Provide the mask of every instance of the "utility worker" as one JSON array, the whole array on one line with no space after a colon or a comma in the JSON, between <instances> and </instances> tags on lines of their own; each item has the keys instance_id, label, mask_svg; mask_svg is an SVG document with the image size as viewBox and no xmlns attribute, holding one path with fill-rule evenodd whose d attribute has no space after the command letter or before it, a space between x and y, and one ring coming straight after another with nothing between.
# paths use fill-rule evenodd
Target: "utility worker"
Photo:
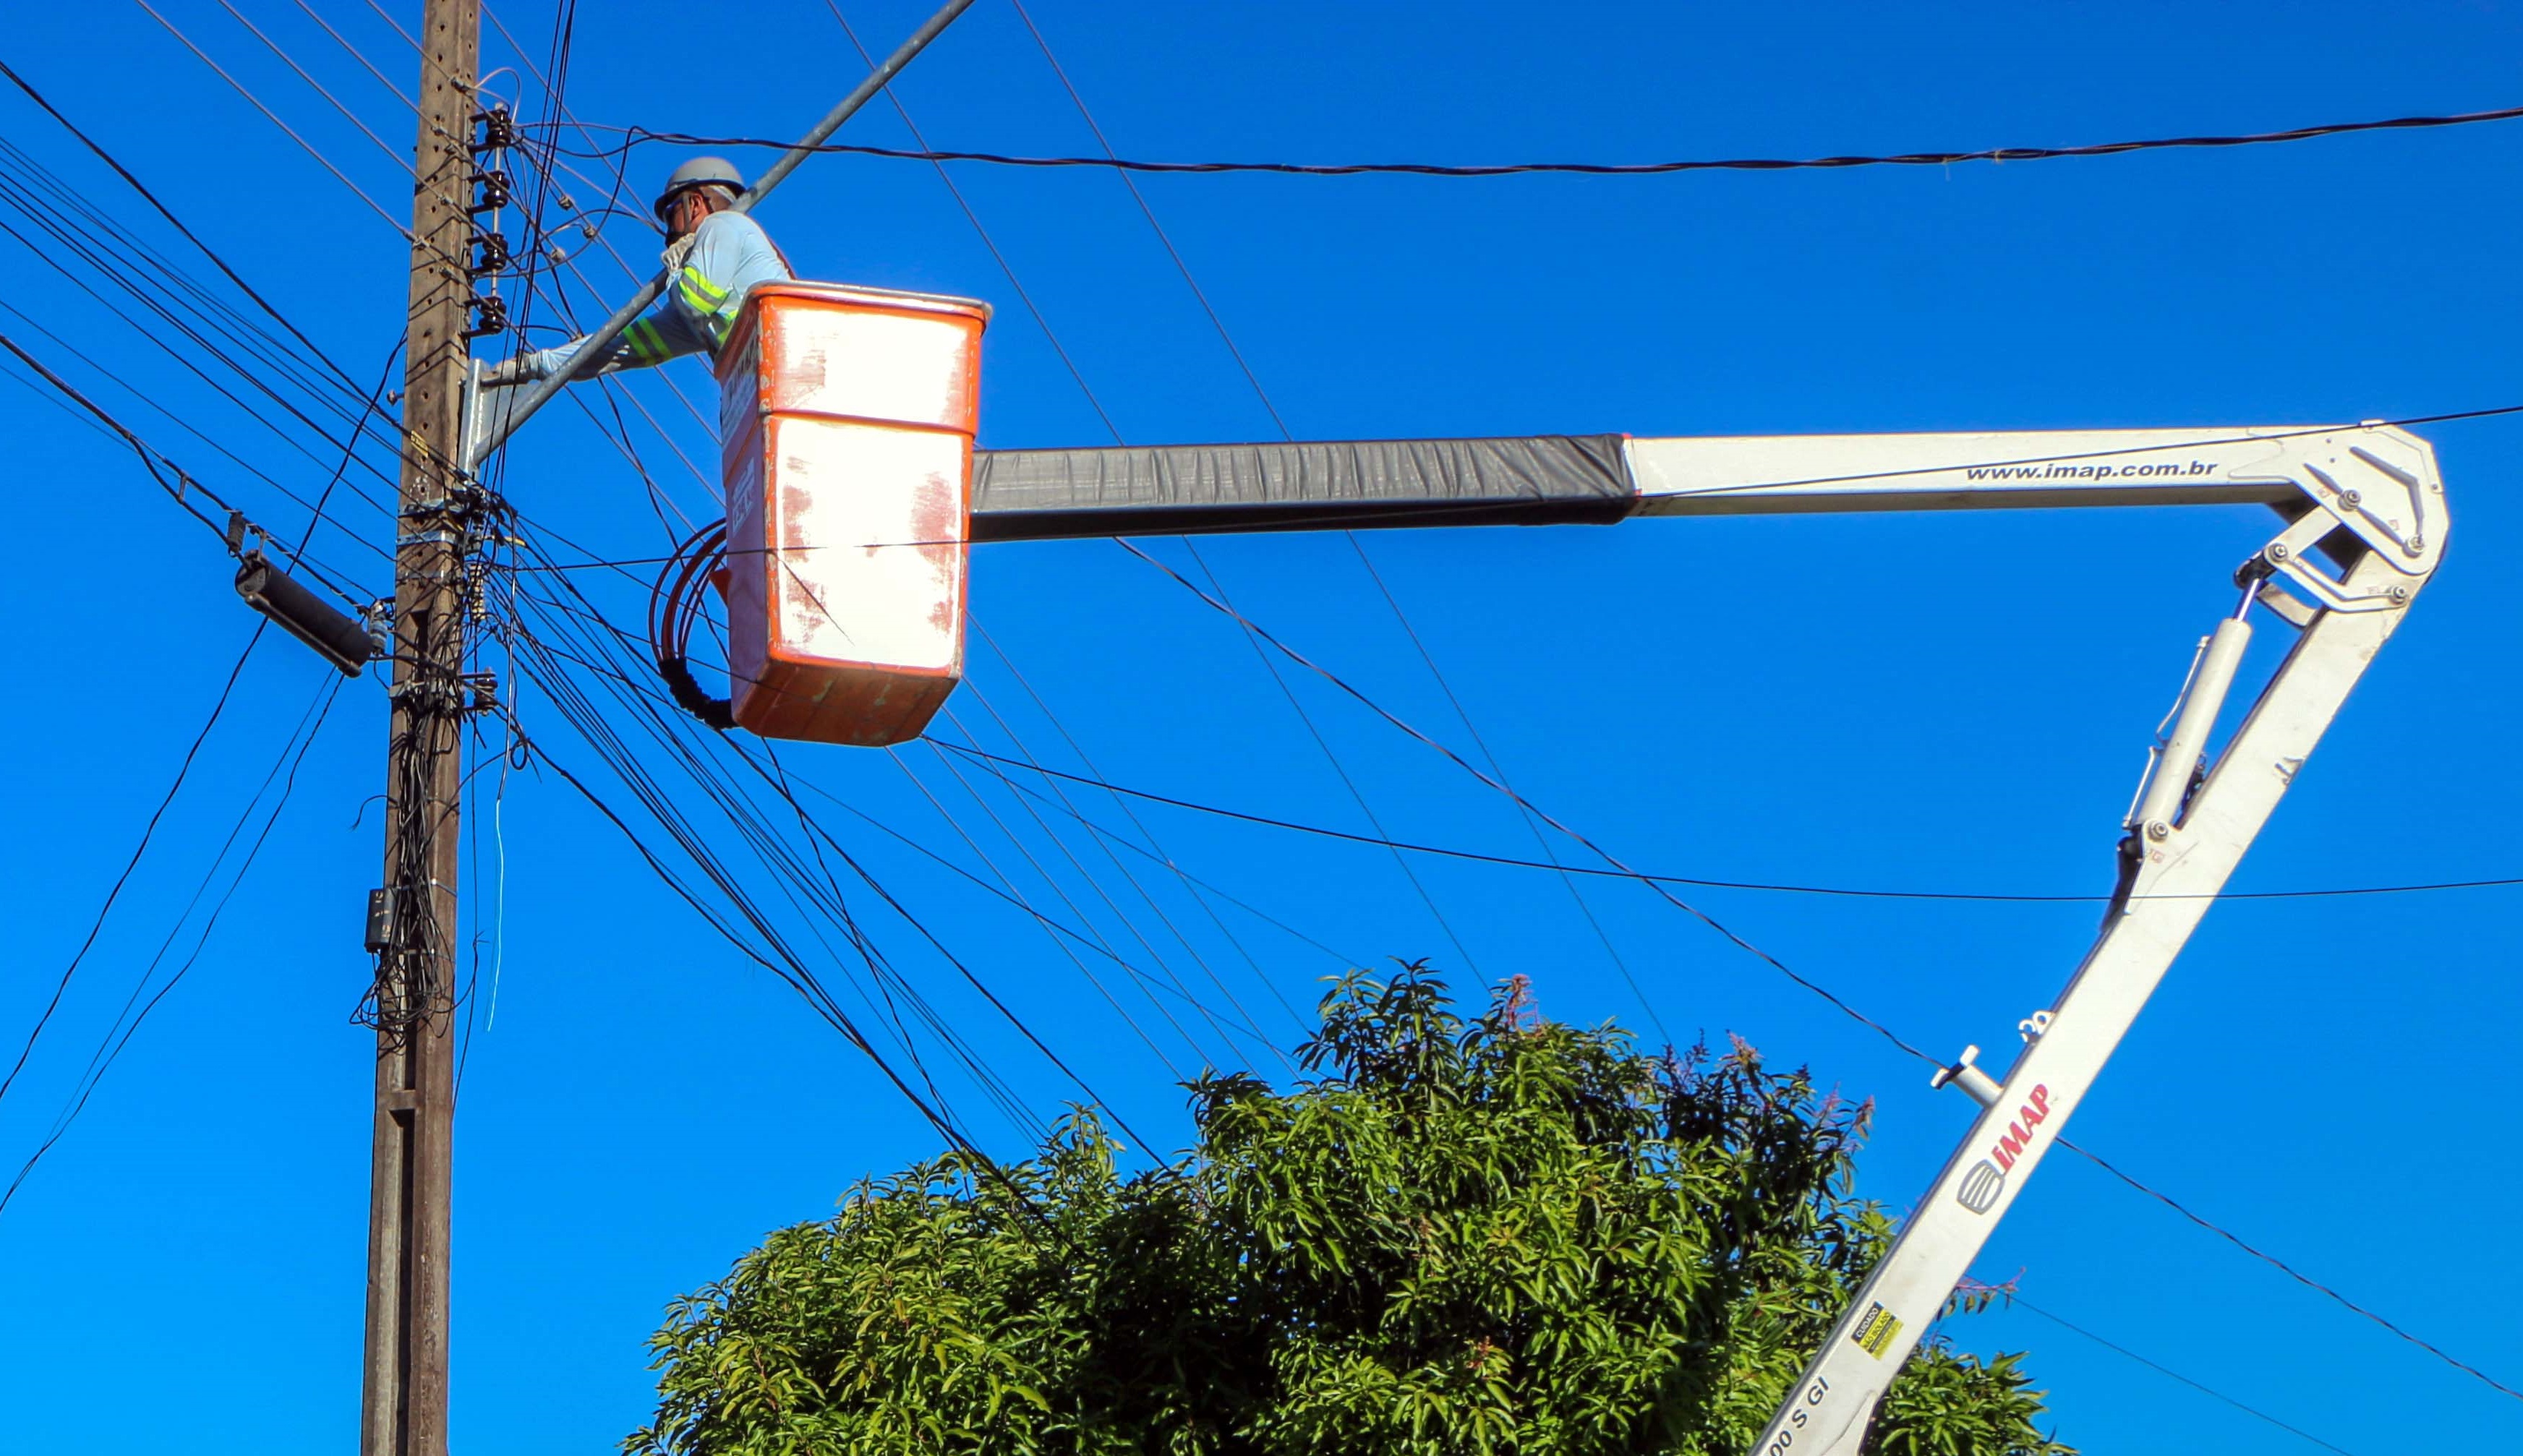
<instances>
[{"instance_id":1,"label":"utility worker","mask_svg":"<svg viewBox=\"0 0 2523 1456\"><path fill-rule=\"evenodd\" d=\"M624 368L650 367L676 356L705 352L714 359L739 314L747 291L757 283L793 277L785 258L751 216L729 211L745 188L738 170L725 159L702 156L677 166L653 205L670 240L661 257L669 276L660 302L620 333L597 362L578 358L587 337L505 361L484 374L485 385L504 387L563 374L580 379Z\"/></svg>"}]
</instances>

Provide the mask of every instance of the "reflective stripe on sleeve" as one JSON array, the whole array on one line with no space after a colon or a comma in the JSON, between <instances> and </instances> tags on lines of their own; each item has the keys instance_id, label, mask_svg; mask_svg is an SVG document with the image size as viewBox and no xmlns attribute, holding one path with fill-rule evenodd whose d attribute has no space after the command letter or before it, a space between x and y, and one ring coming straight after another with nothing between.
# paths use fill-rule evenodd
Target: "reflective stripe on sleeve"
<instances>
[{"instance_id":1,"label":"reflective stripe on sleeve","mask_svg":"<svg viewBox=\"0 0 2523 1456\"><path fill-rule=\"evenodd\" d=\"M729 302L728 290L712 283L694 267L688 264L680 271L679 286L687 303L698 313L709 314L721 311Z\"/></svg>"},{"instance_id":2,"label":"reflective stripe on sleeve","mask_svg":"<svg viewBox=\"0 0 2523 1456\"><path fill-rule=\"evenodd\" d=\"M666 347L655 324L650 320L644 318L635 322L625 330L624 338L637 363L653 364L661 362L668 356Z\"/></svg>"}]
</instances>

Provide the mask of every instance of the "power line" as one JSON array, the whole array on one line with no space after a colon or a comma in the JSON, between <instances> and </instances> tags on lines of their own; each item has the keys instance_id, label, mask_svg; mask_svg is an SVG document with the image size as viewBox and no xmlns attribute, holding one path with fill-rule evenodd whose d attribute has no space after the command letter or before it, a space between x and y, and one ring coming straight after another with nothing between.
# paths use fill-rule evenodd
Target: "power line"
<instances>
[{"instance_id":1,"label":"power line","mask_svg":"<svg viewBox=\"0 0 2523 1456\"><path fill-rule=\"evenodd\" d=\"M1524 805L1545 822L1634 878L1636 869L1467 762L1458 754L1388 711L1345 680L1304 656L1222 600L1203 591L1197 585L1125 539L1117 543L1158 569L1209 606L1238 622L1247 633L1325 680L1395 728L1441 754L1486 785ZM1815 981L1799 973L1656 881L1642 880L1660 897L1710 928L1724 939L1761 961L1912 1057L1935 1067L1945 1063Z\"/></svg>"},{"instance_id":2,"label":"power line","mask_svg":"<svg viewBox=\"0 0 2523 1456\"><path fill-rule=\"evenodd\" d=\"M1347 967L1362 966L1369 958L1354 957L1329 946L1211 882L1178 869L1153 840L1145 845L1083 815L1069 803L1051 797L1022 783L993 766L983 766L1016 791L1031 796L1075 820L1092 834L1170 869L1189 883ZM845 802L817 789L823 796L850 812L859 813ZM908 839L904 843L939 859Z\"/></svg>"},{"instance_id":3,"label":"power line","mask_svg":"<svg viewBox=\"0 0 2523 1456\"><path fill-rule=\"evenodd\" d=\"M933 168L1115 444L1123 444L1125 439L1039 306L942 163ZM1301 702L1257 642L1254 651L1370 822L1382 831L1371 808L1327 740L1322 737ZM1396 864L1469 968L1474 959L1404 859L1396 854ZM834 0L826 0L827 6L864 63L874 67L875 60L860 41ZM916 142L925 147L925 139L899 96L889 89L884 94ZM1198 550L1186 544L1198 561Z\"/></svg>"},{"instance_id":4,"label":"power line","mask_svg":"<svg viewBox=\"0 0 2523 1456\"><path fill-rule=\"evenodd\" d=\"M2523 1396L2350 1300L2336 1291L2279 1261L2063 1138L2063 1145L2259 1258L2368 1319L2407 1342L2508 1394ZM1817 982L1813 981L1654 881L1643 881L1662 898L1842 1012L1913 1057L1933 1066L1944 1063ZM1521 796L1467 762L1461 756L1390 712L1348 681L1301 654L1249 620L1245 627L1296 663L1315 673L1399 730L1440 754L1491 788L1515 799ZM1527 801L1536 816L1625 873L1638 873L1606 850ZM1126 541L1121 541L1214 609L1234 617L1235 608L1203 592L1190 581Z\"/></svg>"},{"instance_id":5,"label":"power line","mask_svg":"<svg viewBox=\"0 0 2523 1456\"><path fill-rule=\"evenodd\" d=\"M2211 1221L2162 1192L2142 1182L2098 1155L2063 1137L2060 1145L2071 1149L2113 1178L2158 1201L2191 1223L2214 1235L2244 1252L2399 1338L2507 1396L2523 1401L2523 1391L2505 1385L2326 1286Z\"/></svg>"},{"instance_id":6,"label":"power line","mask_svg":"<svg viewBox=\"0 0 2523 1456\"><path fill-rule=\"evenodd\" d=\"M293 56L258 27L227 0L217 0L218 4L245 28L259 39L294 72L347 118L375 146L404 170L417 179L417 170L409 160L381 139L357 114L345 105L302 67Z\"/></svg>"},{"instance_id":7,"label":"power line","mask_svg":"<svg viewBox=\"0 0 2523 1456\"><path fill-rule=\"evenodd\" d=\"M986 152L896 149L853 144L823 144L814 151L898 160L974 163L1030 168L1099 168L1141 173L1205 174L1253 173L1310 176L1396 174L1447 178L1472 178L1543 174L1640 176L1715 170L1777 171L1893 166L1942 166L1960 163L2007 163L2108 156L2174 149L2216 149L2290 142L2363 132L2452 127L2523 117L2523 106L2487 111L2322 124L2247 134L2183 136L2057 147L2017 147L1793 159L1760 158L1682 160L1639 164L1550 163L1465 164L1415 163L1165 162L1091 156L1024 156ZM591 123L586 129L612 131L625 137L621 143L581 155L595 159L621 154L651 141L686 146L786 148L792 144L765 138L710 136Z\"/></svg>"},{"instance_id":8,"label":"power line","mask_svg":"<svg viewBox=\"0 0 2523 1456\"><path fill-rule=\"evenodd\" d=\"M1166 854L1156 837L1123 799L1115 796L1115 805L1149 843L1142 854L1169 871L1250 968L1256 978L1301 1030L1309 1025L1252 954L1201 892L1197 882ZM1091 757L1020 668L982 624L976 620L969 623L1032 704L1089 772L1101 775ZM1082 823L1089 823L1063 795L1058 796L1058 804ZM1110 843L1110 836L1098 833L1099 840Z\"/></svg>"},{"instance_id":9,"label":"power line","mask_svg":"<svg viewBox=\"0 0 2523 1456\"><path fill-rule=\"evenodd\" d=\"M133 172L63 114L18 72L0 61L0 76L4 76L58 122L146 201L168 223L216 266L233 284L318 358L323 360L347 386L351 377L246 281L224 258L168 209Z\"/></svg>"},{"instance_id":10,"label":"power line","mask_svg":"<svg viewBox=\"0 0 2523 1456\"><path fill-rule=\"evenodd\" d=\"M187 339L269 394L262 379L266 372L305 392L314 401L348 418L342 399L358 399L358 387L327 355L309 350L331 373L312 368L304 356L162 253L70 183L18 147L0 141L0 157L8 160L24 217L55 241L54 251L38 255L47 265L58 267L64 255L77 257L119 289L183 331ZM227 347L232 344L261 368L238 363ZM179 313L214 331L206 338Z\"/></svg>"},{"instance_id":11,"label":"power line","mask_svg":"<svg viewBox=\"0 0 2523 1456\"><path fill-rule=\"evenodd\" d=\"M766 936L779 960L755 949L665 866L636 831L580 778L539 747L538 759L558 775L628 840L654 875L742 955L792 984L814 985L811 973L747 906L738 911ZM1044 1217L1026 1193L938 1107L913 1088L839 1007L810 996L810 1005L878 1067L885 1078L955 1150L1002 1184L1036 1220Z\"/></svg>"},{"instance_id":12,"label":"power line","mask_svg":"<svg viewBox=\"0 0 2523 1456\"><path fill-rule=\"evenodd\" d=\"M954 752L1140 800L1215 817L1320 837L1496 866L1592 877L1738 890L1853 898L1973 903L2065 904L2108 903L2116 897L2104 894L2023 894L1960 891L1914 891L1801 883L1735 880L1577 866L1373 836L1236 810L1114 783L1100 777L1053 769L1037 763L1001 757L967 743L937 740ZM2398 894L2523 886L2523 876L2436 882L2320 889L2226 892L2218 894L2138 895L2129 899L2287 900Z\"/></svg>"},{"instance_id":13,"label":"power line","mask_svg":"<svg viewBox=\"0 0 2523 1456\"><path fill-rule=\"evenodd\" d=\"M224 80L295 143L364 203L405 241L412 241L413 234L319 151L286 123L249 89L239 82L144 0L133 0L191 52Z\"/></svg>"},{"instance_id":14,"label":"power line","mask_svg":"<svg viewBox=\"0 0 2523 1456\"><path fill-rule=\"evenodd\" d=\"M2122 1346L2105 1338L2036 1306L2011 1291L2006 1291L2008 1304L2019 1307L2145 1367L2212 1397L2248 1415L2341 1456L2354 1456L2343 1448Z\"/></svg>"},{"instance_id":15,"label":"power line","mask_svg":"<svg viewBox=\"0 0 2523 1456\"><path fill-rule=\"evenodd\" d=\"M0 140L0 160L24 175L0 182L0 194L19 198L19 213L50 236L56 246L48 253L5 223L9 234L57 269L66 256L80 258L105 282L119 290L163 321L161 328L149 325L74 272L62 275L287 445L317 464L323 463L304 444L176 348L169 335L190 343L329 444L344 445L275 386L275 380L302 390L310 403L350 426L350 440L394 444L392 432L369 427L377 392L364 391L294 327L289 330L329 373L313 371L287 346L225 302L14 146ZM371 476L393 483L373 462L358 460ZM362 489L363 499L391 515L385 504ZM53 207L35 202L36 191L51 193ZM240 346L248 358L239 358L230 346ZM357 413L345 401L358 401ZM246 467L268 481L268 474Z\"/></svg>"},{"instance_id":16,"label":"power line","mask_svg":"<svg viewBox=\"0 0 2523 1456\"><path fill-rule=\"evenodd\" d=\"M733 870L701 838L696 827L674 807L661 785L639 762L599 709L546 661L543 642L518 622L509 628L528 650L521 664L585 741L619 778L767 949L759 949L670 868L630 823L539 743L530 750L539 761L554 770L625 835L649 869L736 948L789 985L824 1019L874 1060L880 1069L957 1149L974 1148L945 1100L914 1090L775 925L768 911L743 889ZM696 759L686 764L769 869L774 866L773 851L760 823L744 816L736 799L720 797L721 786L707 775ZM661 720L642 723L669 750L685 754L667 736ZM905 1054L918 1060L905 1040Z\"/></svg>"},{"instance_id":17,"label":"power line","mask_svg":"<svg viewBox=\"0 0 2523 1456\"><path fill-rule=\"evenodd\" d=\"M1112 1104L1028 1026L961 958L953 954L908 908L886 891L833 836L811 819L796 799L788 776L765 744L766 757L771 758L778 776L778 792L797 813L800 824L833 848L895 912L916 928L1018 1032L1097 1104L1110 1108ZM1151 1146L1114 1110L1115 1124L1142 1147ZM737 755L750 765L752 759L738 750Z\"/></svg>"},{"instance_id":18,"label":"power line","mask_svg":"<svg viewBox=\"0 0 2523 1456\"><path fill-rule=\"evenodd\" d=\"M55 388L106 425L131 448L153 479L177 506L213 532L233 552L236 547L228 539L231 526L245 517L211 489L192 479L186 472L7 336L0 333L0 346ZM334 575L304 554L282 548L293 565L301 566L356 611L366 605L359 597L344 589ZM190 497L196 493L231 517L223 522L205 512ZM172 484L159 468L161 461L175 477Z\"/></svg>"},{"instance_id":19,"label":"power line","mask_svg":"<svg viewBox=\"0 0 2523 1456\"><path fill-rule=\"evenodd\" d=\"M1030 794L1076 821L1092 834L1166 867L1197 888L1273 927L1348 967L1363 963L1318 941L1211 882L1183 870L1156 849L1142 845L1085 817L1072 806L1040 795L992 769L987 769L1019 792ZM801 778L800 786L936 864L1017 908L1057 933L1109 957L1110 953L1079 930L1039 912L1015 895L870 815L847 800ZM1140 973L1129 962L1116 960L1122 968Z\"/></svg>"},{"instance_id":20,"label":"power line","mask_svg":"<svg viewBox=\"0 0 2523 1456\"><path fill-rule=\"evenodd\" d=\"M331 493L347 473L349 446L341 468L336 470L312 503L247 458L235 452L150 394L137 389L20 308L0 299L0 311L6 312L130 395L135 400L181 429L245 472L260 480L296 504L310 509L307 530L298 546L303 553L318 525L332 525L350 540L388 561L393 553L323 510ZM119 438L51 394L44 396L109 438Z\"/></svg>"},{"instance_id":21,"label":"power line","mask_svg":"<svg viewBox=\"0 0 2523 1456\"><path fill-rule=\"evenodd\" d=\"M0 1099L4 1099L28 1060L35 1044L52 1019L77 970L93 947L119 898L152 842L161 820L182 787L202 747L226 709L241 676L268 624L260 620L229 672L203 724L179 761L173 777L144 825L137 843L98 908L87 933L62 972L46 1006L38 1017L8 1073L0 1078Z\"/></svg>"},{"instance_id":22,"label":"power line","mask_svg":"<svg viewBox=\"0 0 2523 1456\"><path fill-rule=\"evenodd\" d=\"M586 708L572 706L575 691L551 674L548 663L535 675L581 732L635 790L658 821L773 948L773 952L803 974L783 977L821 1010L834 1010L829 998L729 871L665 799L654 781L634 762L608 723ZM682 741L698 732L673 705L661 703L652 687L622 667L597 668L607 686L633 712L629 715L682 762L784 884L808 872L793 854L773 844L766 825L746 808L743 799ZM832 846L850 868L943 955L1031 1041L1048 1054L1047 1044L1027 1027L912 912L800 810L776 760L768 773L739 753L786 804L810 838ZM1021 1109L994 1071L919 996L915 987L887 966L871 942L852 925L849 933L869 959L871 972L888 1001L901 1000L928 1020L981 1085L1012 1113ZM620 644L632 644L634 638L593 614L588 619ZM531 633L522 639L535 655L548 656L550 651ZM827 903L827 913L848 920L835 893ZM1079 1087L1100 1104L1105 1101L1082 1081ZM918 1063L918 1050L903 1038L907 1054ZM1051 1060L1074 1081L1076 1077L1054 1056ZM1039 1123L1026 1127L1027 1136L1040 1136ZM560 603L551 603L573 617L578 612ZM953 1111L941 1104L936 1109L951 1119ZM681 736L667 732L669 725L684 731Z\"/></svg>"},{"instance_id":23,"label":"power line","mask_svg":"<svg viewBox=\"0 0 2523 1456\"><path fill-rule=\"evenodd\" d=\"M1197 998L1158 949L1048 820L1030 803L1019 798L1018 804L1147 954L1178 995L1196 1008L1231 1050L1237 1048L1237 1028L1244 1030L1269 1056L1277 1057L1292 1073L1297 1068L1147 889L1102 839L1089 839L1232 1009L1233 1017L1221 1017ZM1032 759L1033 753L985 694L974 687L973 695L1020 754ZM976 736L949 708L949 722L968 737ZM965 775L940 754L940 759L961 784Z\"/></svg>"},{"instance_id":24,"label":"power line","mask_svg":"<svg viewBox=\"0 0 2523 1456\"><path fill-rule=\"evenodd\" d=\"M673 721L679 725L689 726L688 721L670 704L664 703L653 687L643 679L635 679L633 672L614 668L597 667L594 669L603 675L610 688L618 694L627 693L637 695L625 700L636 703L643 723L652 723L655 717L655 711L658 706L663 706ZM836 853L841 853L844 860L850 864L852 869L864 879L899 913L904 915L908 920L945 956L956 964L960 972L970 979L974 978L971 970L938 940L933 933L912 916L907 907L902 906L881 883L869 875L864 866L859 864L817 826L813 825L811 821L800 816L800 823L807 827L809 832L824 843L833 845ZM957 872L972 878L970 872L957 866L936 856L931 852L892 830L879 822L870 818L869 822L880 829L898 838L944 864ZM1004 1014L1010 1015L1013 1023L1030 1040L1034 1041L1038 1046L1042 1045L1039 1037L1020 1021L1015 1021L1013 1016L986 987L975 980L976 989L981 991L984 996L990 998ZM1041 916L1036 916L1060 933L1083 940L1100 954L1112 956L1109 948L1095 944L1094 940L1076 935L1068 928ZM617 640L634 645L644 645L644 639L635 643L627 634L596 618L590 617L591 624L600 627ZM1197 997L1190 996L1186 991L1176 989L1174 993L1183 997L1186 1003L1208 1014L1207 1009L1202 1007ZM1117 963L1135 975L1144 974L1126 961L1118 957L1112 957ZM785 772L781 772L779 777L780 788L785 797L786 791L787 777ZM700 771L698 759L688 760L688 766L692 768L696 774ZM1086 1091L1100 1103L1102 1099L1081 1083L1081 1089ZM864 819L869 818L845 803L844 808L851 808L853 813ZM726 806L732 814L736 813L735 805L731 804ZM1022 903L1015 897L1006 897L1017 903ZM595 666L584 661L581 666ZM759 766L755 766L757 774L761 773ZM1060 1065L1058 1060L1055 1057L1054 1065ZM654 733L655 729L652 724L650 730ZM792 799L791 804L792 812L795 806ZM952 824L952 816L948 815L949 821ZM749 757L740 753L739 757ZM993 893L1000 893L993 888Z\"/></svg>"},{"instance_id":25,"label":"power line","mask_svg":"<svg viewBox=\"0 0 2523 1456\"><path fill-rule=\"evenodd\" d=\"M305 0L294 0L298 7L359 64L373 77L409 110L417 113L417 106L411 98L405 95L400 85L387 77L357 46L344 36Z\"/></svg>"},{"instance_id":26,"label":"power line","mask_svg":"<svg viewBox=\"0 0 2523 1456\"><path fill-rule=\"evenodd\" d=\"M1055 946L1176 1081L1184 1080L1182 1070L1096 974L1059 937L1065 934L1129 972L1133 983L1180 1036L1181 1028L1148 989L1153 978L1118 954L1090 922L1083 930L1073 929L1038 909L1017 888L1014 879L992 860L970 831L944 805L929 786L911 771L897 751L888 755L987 871L1001 882L995 887L967 870L960 871L1018 907L1052 935ZM1194 1056L1204 1055L1193 1045ZM941 855L933 857L948 865ZM1182 1039L1191 1046L1187 1035Z\"/></svg>"},{"instance_id":27,"label":"power line","mask_svg":"<svg viewBox=\"0 0 2523 1456\"><path fill-rule=\"evenodd\" d=\"M1281 438L1293 444L1295 438L1285 420L1134 179L1124 170L1116 173ZM1257 642L1254 649L1367 821L1380 836L1385 831L1364 794ZM1115 149L1021 0L1011 3L1037 48L1107 158L1115 157ZM1398 600L1386 587L1354 532L1343 533L1400 625L1452 702L1452 692ZM1479 974L1476 961L1432 895L1397 851L1394 861L1470 972ZM1185 549L1222 598L1224 586L1194 544L1185 540ZM1640 1002L1662 1034L1662 1023L1641 991Z\"/></svg>"},{"instance_id":28,"label":"power line","mask_svg":"<svg viewBox=\"0 0 2523 1456\"><path fill-rule=\"evenodd\" d=\"M197 963L225 909L254 864L295 789L299 769L338 698L345 680L328 673L309 710L244 810L119 1014L46 1136L0 1194L0 1213L4 1211L40 1162L63 1139L146 1019ZM200 930L183 963L143 1003L140 999L155 971L181 933L182 926L217 875L218 869L285 766L287 775L263 823Z\"/></svg>"}]
</instances>

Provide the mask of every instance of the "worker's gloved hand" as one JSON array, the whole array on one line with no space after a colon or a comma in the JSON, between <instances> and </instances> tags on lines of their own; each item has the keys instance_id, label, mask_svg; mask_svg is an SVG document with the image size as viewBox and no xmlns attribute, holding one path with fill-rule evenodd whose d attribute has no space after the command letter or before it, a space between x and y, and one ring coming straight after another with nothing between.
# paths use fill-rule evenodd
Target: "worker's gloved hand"
<instances>
[{"instance_id":1,"label":"worker's gloved hand","mask_svg":"<svg viewBox=\"0 0 2523 1456\"><path fill-rule=\"evenodd\" d=\"M669 243L659 256L665 271L671 274L680 269L692 247L696 237L695 233L686 235Z\"/></svg>"},{"instance_id":2,"label":"worker's gloved hand","mask_svg":"<svg viewBox=\"0 0 2523 1456\"><path fill-rule=\"evenodd\" d=\"M483 386L491 388L508 387L531 382L540 376L530 368L525 358L510 358L486 371L482 377Z\"/></svg>"}]
</instances>

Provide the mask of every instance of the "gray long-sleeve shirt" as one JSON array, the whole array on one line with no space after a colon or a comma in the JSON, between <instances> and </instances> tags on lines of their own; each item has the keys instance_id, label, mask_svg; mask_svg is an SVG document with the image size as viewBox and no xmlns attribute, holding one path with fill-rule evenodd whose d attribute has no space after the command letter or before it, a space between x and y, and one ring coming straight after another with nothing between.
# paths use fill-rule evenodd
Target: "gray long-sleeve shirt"
<instances>
[{"instance_id":1,"label":"gray long-sleeve shirt","mask_svg":"<svg viewBox=\"0 0 2523 1456\"><path fill-rule=\"evenodd\" d=\"M744 214L722 211L707 216L694 232L691 247L656 305L621 333L599 360L579 360L586 337L523 355L528 373L539 379L565 372L582 377L622 368L650 367L675 356L705 352L714 358L739 314L746 292L759 282L791 278L788 267L760 225Z\"/></svg>"}]
</instances>

